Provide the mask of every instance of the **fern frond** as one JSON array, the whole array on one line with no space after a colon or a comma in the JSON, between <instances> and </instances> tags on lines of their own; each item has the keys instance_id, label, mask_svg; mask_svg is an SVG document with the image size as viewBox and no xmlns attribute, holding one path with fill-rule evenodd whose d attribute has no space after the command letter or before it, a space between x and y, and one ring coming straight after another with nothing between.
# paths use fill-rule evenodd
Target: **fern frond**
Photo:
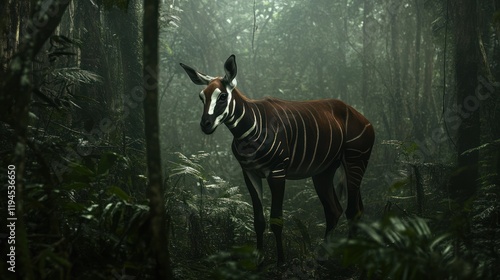
<instances>
[{"instance_id":1,"label":"fern frond","mask_svg":"<svg viewBox=\"0 0 500 280\"><path fill-rule=\"evenodd\" d=\"M90 71L84 70L77 67L67 67L65 68L57 68L52 71L51 74L54 78L67 81L70 83L82 83L89 84L98 82L102 82L102 77Z\"/></svg>"}]
</instances>

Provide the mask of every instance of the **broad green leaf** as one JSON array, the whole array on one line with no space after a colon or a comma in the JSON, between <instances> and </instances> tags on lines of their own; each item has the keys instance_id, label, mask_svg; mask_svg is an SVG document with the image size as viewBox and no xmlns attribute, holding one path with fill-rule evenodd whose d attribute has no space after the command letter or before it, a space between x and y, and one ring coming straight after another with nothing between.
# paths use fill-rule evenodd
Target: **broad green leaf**
<instances>
[{"instance_id":1,"label":"broad green leaf","mask_svg":"<svg viewBox=\"0 0 500 280\"><path fill-rule=\"evenodd\" d=\"M76 172L77 174L82 175L89 177L94 177L95 175L95 174L92 170L85 166L78 163L70 163L70 168L71 166L72 170Z\"/></svg>"},{"instance_id":2,"label":"broad green leaf","mask_svg":"<svg viewBox=\"0 0 500 280\"><path fill-rule=\"evenodd\" d=\"M116 161L119 157L116 153L109 152L102 155L99 161L96 174L99 175L107 174L108 172L115 163Z\"/></svg>"},{"instance_id":3,"label":"broad green leaf","mask_svg":"<svg viewBox=\"0 0 500 280\"><path fill-rule=\"evenodd\" d=\"M115 195L122 200L126 201L130 201L131 199L131 198L127 193L117 186L110 186L107 191L109 194L113 194Z\"/></svg>"}]
</instances>

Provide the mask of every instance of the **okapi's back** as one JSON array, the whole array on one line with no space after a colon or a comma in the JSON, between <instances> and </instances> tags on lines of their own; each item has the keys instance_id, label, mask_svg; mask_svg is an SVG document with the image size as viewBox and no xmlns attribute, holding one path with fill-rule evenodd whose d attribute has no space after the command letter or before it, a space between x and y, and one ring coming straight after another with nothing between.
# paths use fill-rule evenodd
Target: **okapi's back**
<instances>
[{"instance_id":1,"label":"okapi's back","mask_svg":"<svg viewBox=\"0 0 500 280\"><path fill-rule=\"evenodd\" d=\"M292 179L298 179L310 177L323 171L333 163L342 159L344 148L350 143L359 142L365 137L357 137L362 133L366 133L366 126L373 132L367 119L350 106L339 100L333 99L328 99L309 101L287 101L276 99L264 99L261 105L268 104L272 106L267 106L266 114L271 125L277 127L279 132L287 144L286 148L290 157L287 178ZM368 143L360 143L371 148L373 142L363 140Z\"/></svg>"}]
</instances>

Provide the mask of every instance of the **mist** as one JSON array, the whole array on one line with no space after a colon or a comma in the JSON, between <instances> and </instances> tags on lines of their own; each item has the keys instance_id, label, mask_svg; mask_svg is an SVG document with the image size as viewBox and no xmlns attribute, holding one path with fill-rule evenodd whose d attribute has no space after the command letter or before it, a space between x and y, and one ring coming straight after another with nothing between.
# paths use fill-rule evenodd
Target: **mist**
<instances>
[{"instance_id":1,"label":"mist","mask_svg":"<svg viewBox=\"0 0 500 280\"><path fill-rule=\"evenodd\" d=\"M0 266L2 279L469 279L496 279L499 272L500 186L499 44L500 26L498 1L351 0L275 1L42 0L38 1L5 1L0 6L0 68L1 218L9 225L0 231L0 249L6 260Z\"/></svg>"}]
</instances>

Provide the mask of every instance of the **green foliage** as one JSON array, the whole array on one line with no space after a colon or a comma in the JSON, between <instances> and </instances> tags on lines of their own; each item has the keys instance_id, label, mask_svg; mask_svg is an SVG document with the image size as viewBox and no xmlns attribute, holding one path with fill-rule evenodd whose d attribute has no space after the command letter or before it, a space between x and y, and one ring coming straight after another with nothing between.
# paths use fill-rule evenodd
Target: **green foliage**
<instances>
[{"instance_id":1,"label":"green foliage","mask_svg":"<svg viewBox=\"0 0 500 280\"><path fill-rule=\"evenodd\" d=\"M199 162L209 155L203 151L189 156L179 153L175 153L176 159L169 162L169 189L166 196L168 209L170 216L178 218L173 221L172 230L174 236L188 236L187 240L177 240L189 249L177 253L200 259L205 256L210 255L219 250L225 250L229 248L238 240L246 240L248 236L253 235L253 221L251 217L252 210L250 205L242 199L239 187L233 186L221 178L207 172ZM179 223L188 222L187 228Z\"/></svg>"},{"instance_id":2,"label":"green foliage","mask_svg":"<svg viewBox=\"0 0 500 280\"><path fill-rule=\"evenodd\" d=\"M49 82L53 84L58 84L64 82L71 84L83 83L88 84L96 82L101 82L102 78L93 72L81 69L78 67L57 67L57 60L66 58L77 55L77 49L81 48L82 44L81 40L74 39L61 35L54 35L50 37L50 48L47 55L50 63L48 67L44 69L48 75L44 78L49 81L42 81L42 84Z\"/></svg>"},{"instance_id":3,"label":"green foliage","mask_svg":"<svg viewBox=\"0 0 500 280\"><path fill-rule=\"evenodd\" d=\"M177 156L177 162L170 161L171 166L169 174L169 177L173 177L181 175L186 176L191 176L198 180L206 180L208 176L204 171L203 167L196 162L204 158L209 154L205 153L201 153L193 155L189 158L178 151L175 155Z\"/></svg>"},{"instance_id":4,"label":"green foliage","mask_svg":"<svg viewBox=\"0 0 500 280\"><path fill-rule=\"evenodd\" d=\"M311 238L310 236L307 228L303 221L296 217L293 217L293 220L302 238L302 241L304 245L304 247L309 248L311 247Z\"/></svg>"},{"instance_id":5,"label":"green foliage","mask_svg":"<svg viewBox=\"0 0 500 280\"><path fill-rule=\"evenodd\" d=\"M417 152L423 147L419 147L416 142L410 141L387 140L383 140L385 141L382 141L382 145L387 145L394 148L397 152L398 158L398 160L404 162L416 163L423 160L425 159L419 158Z\"/></svg>"},{"instance_id":6,"label":"green foliage","mask_svg":"<svg viewBox=\"0 0 500 280\"><path fill-rule=\"evenodd\" d=\"M40 279L64 279L59 275L64 275L66 271L71 271L75 279L88 279L102 274L109 275L114 271L124 269L133 270L138 273L134 267L138 267L145 257L143 247L146 243L139 240L144 235L144 228L148 221L148 214L149 208L145 201L140 202L123 188L115 176L109 177L121 167L119 163L127 160L117 153L103 153L99 159L93 162L74 162L69 165L70 170L64 175L64 182L55 186L49 186L40 184L28 186L26 209L28 228L30 233L41 236L32 246L34 264L37 268ZM87 264L94 264L90 268Z\"/></svg>"},{"instance_id":7,"label":"green foliage","mask_svg":"<svg viewBox=\"0 0 500 280\"><path fill-rule=\"evenodd\" d=\"M395 217L387 217L379 221L370 224L358 223L359 237L339 240L331 246L342 255L343 265L357 265L363 270L369 278L381 277L385 279L481 279L481 271L476 270L474 265L456 256L453 247L453 236L446 234L433 234L425 220L420 218L403 219Z\"/></svg>"},{"instance_id":8,"label":"green foliage","mask_svg":"<svg viewBox=\"0 0 500 280\"><path fill-rule=\"evenodd\" d=\"M80 40L60 35L52 35L49 41L50 47L47 53L47 57L48 63L42 63L39 67L41 68L37 80L37 85L34 89L35 96L45 105L58 108L68 108L72 107L80 108L75 102L75 98L73 94L74 86L85 84L88 85L103 82L102 77L92 71L81 69L76 61L78 55L78 51L81 51L82 43Z\"/></svg>"},{"instance_id":9,"label":"green foliage","mask_svg":"<svg viewBox=\"0 0 500 280\"><path fill-rule=\"evenodd\" d=\"M253 246L243 246L241 247L233 247L231 251L228 252L222 251L209 257L208 260L212 265L213 269L210 275L210 279L224 280L255 279L262 279L260 273L257 268L258 258L259 258Z\"/></svg>"},{"instance_id":10,"label":"green foliage","mask_svg":"<svg viewBox=\"0 0 500 280\"><path fill-rule=\"evenodd\" d=\"M59 68L55 69L50 73L55 80L54 82L64 81L71 84L81 83L88 84L102 81L102 78L96 74L92 72L74 67L69 67L67 68Z\"/></svg>"}]
</instances>

